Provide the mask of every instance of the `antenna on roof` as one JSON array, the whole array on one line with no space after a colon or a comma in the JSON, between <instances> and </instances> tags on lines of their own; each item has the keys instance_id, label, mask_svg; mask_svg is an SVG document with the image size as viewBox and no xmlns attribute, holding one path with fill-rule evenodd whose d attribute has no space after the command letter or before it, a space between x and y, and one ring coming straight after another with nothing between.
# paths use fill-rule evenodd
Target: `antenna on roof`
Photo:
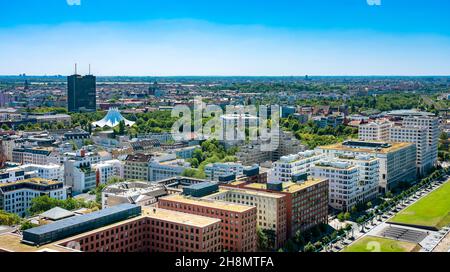
<instances>
[{"instance_id":1,"label":"antenna on roof","mask_svg":"<svg viewBox=\"0 0 450 272\"><path fill-rule=\"evenodd\" d=\"M91 75L91 64L89 64L89 73L87 74Z\"/></svg>"},{"instance_id":2,"label":"antenna on roof","mask_svg":"<svg viewBox=\"0 0 450 272\"><path fill-rule=\"evenodd\" d=\"M77 63L75 63L75 76L77 73Z\"/></svg>"}]
</instances>

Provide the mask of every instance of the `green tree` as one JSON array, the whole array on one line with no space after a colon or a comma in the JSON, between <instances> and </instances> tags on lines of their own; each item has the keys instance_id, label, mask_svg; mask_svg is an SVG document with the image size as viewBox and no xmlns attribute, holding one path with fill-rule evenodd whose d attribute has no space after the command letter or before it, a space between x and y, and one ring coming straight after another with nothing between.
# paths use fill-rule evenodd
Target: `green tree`
<instances>
[{"instance_id":1,"label":"green tree","mask_svg":"<svg viewBox=\"0 0 450 272\"><path fill-rule=\"evenodd\" d=\"M265 232L261 228L257 228L257 235L258 241L257 239L258 245L258 249L262 251L266 251L269 247L269 241L268 237Z\"/></svg>"},{"instance_id":2,"label":"green tree","mask_svg":"<svg viewBox=\"0 0 450 272\"><path fill-rule=\"evenodd\" d=\"M309 242L305 245L304 250L304 252L315 252L316 249L314 245L310 242Z\"/></svg>"},{"instance_id":3,"label":"green tree","mask_svg":"<svg viewBox=\"0 0 450 272\"><path fill-rule=\"evenodd\" d=\"M0 210L0 225L11 226L19 224L21 220L19 216L15 214L4 212L6 211Z\"/></svg>"}]
</instances>

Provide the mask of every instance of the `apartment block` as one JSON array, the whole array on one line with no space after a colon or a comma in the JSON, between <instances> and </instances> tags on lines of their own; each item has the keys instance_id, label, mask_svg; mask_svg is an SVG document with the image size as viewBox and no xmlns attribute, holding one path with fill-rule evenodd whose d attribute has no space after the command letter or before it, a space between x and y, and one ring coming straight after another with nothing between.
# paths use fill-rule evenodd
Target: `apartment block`
<instances>
[{"instance_id":1,"label":"apartment block","mask_svg":"<svg viewBox=\"0 0 450 272\"><path fill-rule=\"evenodd\" d=\"M325 156L319 152L308 150L310 151L301 152L299 153L281 157L279 161L277 161L273 164L272 173L272 180L278 182L289 182L293 181L294 176L301 175L309 175L311 167L318 161Z\"/></svg>"},{"instance_id":2,"label":"apartment block","mask_svg":"<svg viewBox=\"0 0 450 272\"><path fill-rule=\"evenodd\" d=\"M62 200L66 199L67 195L67 190L64 186L63 182L48 180L37 178L21 180L10 183L0 184L0 210L3 210L9 213L14 213L20 216L25 216L31 204L32 199L40 196L47 195L52 198Z\"/></svg>"},{"instance_id":3,"label":"apartment block","mask_svg":"<svg viewBox=\"0 0 450 272\"><path fill-rule=\"evenodd\" d=\"M227 176L231 174L238 176L243 174L244 166L239 163L228 162L226 163L215 163L209 164L205 166L205 171L206 177L208 180L215 181L219 181L219 177Z\"/></svg>"}]
</instances>

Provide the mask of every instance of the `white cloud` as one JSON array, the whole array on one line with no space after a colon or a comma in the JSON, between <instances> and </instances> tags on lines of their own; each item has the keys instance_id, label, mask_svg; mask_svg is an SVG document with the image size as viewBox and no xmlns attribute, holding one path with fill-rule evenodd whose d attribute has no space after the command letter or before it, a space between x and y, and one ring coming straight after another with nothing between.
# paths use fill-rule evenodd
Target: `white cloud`
<instances>
[{"instance_id":1,"label":"white cloud","mask_svg":"<svg viewBox=\"0 0 450 272\"><path fill-rule=\"evenodd\" d=\"M81 0L66 0L67 4L70 6L76 6L74 5L79 6L81 5Z\"/></svg>"},{"instance_id":2,"label":"white cloud","mask_svg":"<svg viewBox=\"0 0 450 272\"><path fill-rule=\"evenodd\" d=\"M380 6L381 4L381 0L367 0L367 4L370 6Z\"/></svg>"}]
</instances>

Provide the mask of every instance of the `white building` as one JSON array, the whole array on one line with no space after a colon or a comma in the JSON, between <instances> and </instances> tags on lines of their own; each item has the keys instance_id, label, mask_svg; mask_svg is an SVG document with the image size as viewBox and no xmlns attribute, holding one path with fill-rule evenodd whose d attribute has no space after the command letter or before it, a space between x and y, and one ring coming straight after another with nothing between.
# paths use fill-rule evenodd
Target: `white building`
<instances>
[{"instance_id":1,"label":"white building","mask_svg":"<svg viewBox=\"0 0 450 272\"><path fill-rule=\"evenodd\" d=\"M235 174L237 176L242 175L244 169L243 165L239 163L228 162L226 163L215 163L209 164L205 166L205 173L207 180L216 181L218 181L220 176L226 176L231 174Z\"/></svg>"},{"instance_id":2,"label":"white building","mask_svg":"<svg viewBox=\"0 0 450 272\"><path fill-rule=\"evenodd\" d=\"M397 186L399 182L411 182L416 180L416 148L415 144L403 142L399 143L349 141L345 141L347 142L319 147L316 149L328 157L351 156L366 155L373 156L379 159L379 189L382 193L388 191Z\"/></svg>"},{"instance_id":3,"label":"white building","mask_svg":"<svg viewBox=\"0 0 450 272\"><path fill-rule=\"evenodd\" d=\"M205 197L203 198L235 203L239 204L255 206L257 207L257 224L259 228L266 230L272 230L275 234L274 248L278 248L281 247L287 239L287 226L286 224L287 220L286 197L282 194L261 191L241 189L233 188L234 189L221 188L219 192Z\"/></svg>"},{"instance_id":4,"label":"white building","mask_svg":"<svg viewBox=\"0 0 450 272\"><path fill-rule=\"evenodd\" d=\"M0 184L7 183L11 183L17 181L26 179L25 178L25 171L22 169L18 167L11 167L13 168L8 168L1 171L0 174Z\"/></svg>"},{"instance_id":5,"label":"white building","mask_svg":"<svg viewBox=\"0 0 450 272\"><path fill-rule=\"evenodd\" d=\"M283 182L288 182L292 181L293 176L298 175L304 174L309 175L311 168L317 162L325 156L322 153L310 150L306 151L299 153L281 157L278 161L274 162L271 173L271 176L274 181Z\"/></svg>"},{"instance_id":6,"label":"white building","mask_svg":"<svg viewBox=\"0 0 450 272\"><path fill-rule=\"evenodd\" d=\"M64 182L66 186L71 187L74 194L83 193L95 188L97 186L97 182L96 173L91 166L92 166L92 158L88 156L82 151L79 156L75 156L67 159L64 163Z\"/></svg>"},{"instance_id":7,"label":"white building","mask_svg":"<svg viewBox=\"0 0 450 272\"><path fill-rule=\"evenodd\" d=\"M394 125L394 123L386 119L380 119L364 124L359 125L359 129L358 134L359 140L364 141L389 141L389 132L390 128Z\"/></svg>"},{"instance_id":8,"label":"white building","mask_svg":"<svg viewBox=\"0 0 450 272\"><path fill-rule=\"evenodd\" d=\"M439 122L438 118L434 116L425 115L420 115L418 116L409 116L403 119L403 126L408 127L422 127L426 130L427 146L427 154L428 152L430 157L429 159L433 166L435 166L437 162L438 154L439 130ZM422 164L427 165L425 162ZM425 170L428 171L428 169Z\"/></svg>"},{"instance_id":9,"label":"white building","mask_svg":"<svg viewBox=\"0 0 450 272\"><path fill-rule=\"evenodd\" d=\"M357 204L357 190L359 177L358 168L357 166L353 165L349 162L341 161L334 159L327 160L322 160L316 163L312 170L312 175L317 178L325 178L329 180L329 205L336 209L346 211Z\"/></svg>"},{"instance_id":10,"label":"white building","mask_svg":"<svg viewBox=\"0 0 450 272\"><path fill-rule=\"evenodd\" d=\"M382 119L366 124L359 126L359 140L368 141L408 142L416 145L417 153L416 155L417 173L422 176L429 172L432 167L436 165L437 161L438 149L439 127L438 119L431 114L426 112L410 111L405 110L403 111L394 111L386 114L391 118L398 121L396 126L393 122Z\"/></svg>"},{"instance_id":11,"label":"white building","mask_svg":"<svg viewBox=\"0 0 450 272\"><path fill-rule=\"evenodd\" d=\"M43 195L47 195L52 198L61 200L65 200L67 197L67 189L64 187L62 182L46 180L38 178L22 180L6 184L0 184L0 210L3 210L9 213L14 213L20 216L25 216L31 204L32 199Z\"/></svg>"},{"instance_id":12,"label":"white building","mask_svg":"<svg viewBox=\"0 0 450 272\"><path fill-rule=\"evenodd\" d=\"M113 177L124 178L124 165L121 161L117 160L108 160L110 161L106 161L95 164L92 165L92 169L96 172L97 178L97 183L100 184L105 184Z\"/></svg>"},{"instance_id":13,"label":"white building","mask_svg":"<svg viewBox=\"0 0 450 272\"><path fill-rule=\"evenodd\" d=\"M190 168L190 163L189 163L182 159L176 159L176 154L164 154L160 156L152 158L149 164L148 169L149 176L149 181L158 181L169 178L179 176L185 171L183 170Z\"/></svg>"},{"instance_id":14,"label":"white building","mask_svg":"<svg viewBox=\"0 0 450 272\"><path fill-rule=\"evenodd\" d=\"M416 163L418 174L423 174L433 167L434 163L433 158L427 143L427 129L423 127L417 127L407 126L409 127L401 126L395 126L390 129L390 140L397 142L405 142L414 143L416 146Z\"/></svg>"},{"instance_id":15,"label":"white building","mask_svg":"<svg viewBox=\"0 0 450 272\"><path fill-rule=\"evenodd\" d=\"M21 169L26 172L30 172L35 171L37 177L48 180L51 180L63 182L64 180L64 167L63 165L53 164L43 165L31 164L27 164L25 165L20 166L17 168Z\"/></svg>"}]
</instances>

